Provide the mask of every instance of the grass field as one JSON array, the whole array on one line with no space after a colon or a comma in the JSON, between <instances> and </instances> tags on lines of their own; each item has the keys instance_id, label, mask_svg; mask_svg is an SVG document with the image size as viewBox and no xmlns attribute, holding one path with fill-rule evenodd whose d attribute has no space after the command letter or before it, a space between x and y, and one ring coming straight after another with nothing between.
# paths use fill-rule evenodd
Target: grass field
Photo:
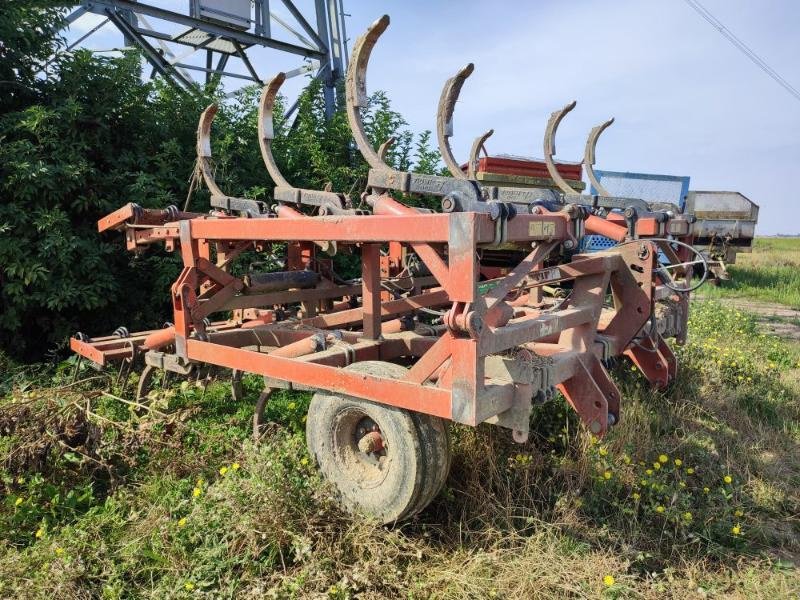
<instances>
[{"instance_id":1,"label":"grass field","mask_svg":"<svg viewBox=\"0 0 800 600\"><path fill-rule=\"evenodd\" d=\"M624 394L622 421L603 442L586 434L560 399L537 408L534 437L527 445L514 445L505 430L454 427L454 464L446 489L416 520L391 528L342 513L305 453L304 415L308 394L284 394L270 405L271 429L259 445L250 441L250 420L260 381L247 379L245 401L233 402L224 383L175 385L157 392L152 409L138 416L113 378L86 369L74 384L69 363L55 368L16 366L0 358L0 473L4 494L0 507L0 597L31 598L649 598L797 598L800 592L800 352L796 343L764 333L757 318L725 303L729 297L795 304L800 294L797 273L800 245L790 240L763 240L733 271L734 281L706 294L719 299L694 302L688 344L678 350L682 370L678 383L664 393L652 392L626 362L613 372Z\"/></svg>"},{"instance_id":2,"label":"grass field","mask_svg":"<svg viewBox=\"0 0 800 600\"><path fill-rule=\"evenodd\" d=\"M781 304L796 309L800 309L800 238L756 238L752 253L738 255L737 264L730 266L731 280L722 283L719 287L706 286L703 290L703 295L712 298L741 298Z\"/></svg>"}]
</instances>

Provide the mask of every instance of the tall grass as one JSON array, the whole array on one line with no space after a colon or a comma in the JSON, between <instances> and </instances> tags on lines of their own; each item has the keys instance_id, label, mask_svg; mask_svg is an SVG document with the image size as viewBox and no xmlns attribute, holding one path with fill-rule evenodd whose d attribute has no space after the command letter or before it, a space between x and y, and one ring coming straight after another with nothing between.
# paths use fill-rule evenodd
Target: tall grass
<instances>
[{"instance_id":1,"label":"tall grass","mask_svg":"<svg viewBox=\"0 0 800 600\"><path fill-rule=\"evenodd\" d=\"M342 512L309 460L302 433L307 394L283 394L268 408L273 427L259 445L249 440L249 424L260 381L248 379L244 402L233 402L225 385L176 385L154 394L154 410L141 416L96 382L70 386L69 371L43 376L35 386L16 378L0 404L0 453L4 498L0 506L0 597L49 598L203 597L288 598L590 598L797 597L800 577L790 560L800 554L800 451L800 404L794 384L799 358L780 340L757 333L753 319L741 312L709 302L694 307L690 342L680 350L680 381L665 393L652 392L628 363L620 363L614 375L625 395L621 422L604 441L587 435L562 399L538 407L533 417L535 434L527 444L515 445L504 429L454 427L454 463L446 488L417 520L390 528Z\"/></svg>"},{"instance_id":2,"label":"tall grass","mask_svg":"<svg viewBox=\"0 0 800 600\"><path fill-rule=\"evenodd\" d=\"M781 304L800 310L800 238L756 238L751 254L740 254L737 258L737 264L729 266L731 278L727 281L723 281L718 287L705 286L702 292L704 296L711 298L731 297L752 299Z\"/></svg>"}]
</instances>

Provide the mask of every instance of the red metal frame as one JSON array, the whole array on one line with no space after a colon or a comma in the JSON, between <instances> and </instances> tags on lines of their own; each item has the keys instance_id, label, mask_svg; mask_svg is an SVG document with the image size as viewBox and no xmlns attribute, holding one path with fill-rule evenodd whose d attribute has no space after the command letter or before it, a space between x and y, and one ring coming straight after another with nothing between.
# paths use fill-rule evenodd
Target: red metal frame
<instances>
[{"instance_id":1,"label":"red metal frame","mask_svg":"<svg viewBox=\"0 0 800 600\"><path fill-rule=\"evenodd\" d=\"M259 374L278 385L329 390L475 425L488 420L513 429L517 440L527 437L531 399L537 392L557 387L593 433L603 435L620 417L620 394L602 364L604 357L626 355L659 388L675 377L675 357L657 331L638 338L650 318L655 300L675 296L654 276L659 245L642 239L602 253L573 256L570 262L546 266L549 255L561 243L577 244L576 233L582 229L622 241L630 237L627 223L613 212L604 219L571 211L551 212L541 208L506 221L501 245L519 250L534 247L520 262L500 269L481 266L477 250L498 245L498 226L487 213L421 213L385 195L371 198L374 214L309 217L288 207L279 207L278 218L247 219L160 211L143 212L129 205L99 222L99 229L126 229L126 239L132 249L162 239L180 251L184 266L171 291L175 326L125 338L72 339L71 349L101 365L122 358L132 358L138 351L172 346L182 364L203 363ZM287 246L288 269L306 269L316 262L316 248L360 248L362 263L361 285L337 284L327 278L314 288L251 293L244 280L227 272L232 260L247 248L263 247L293 239ZM433 276L417 279L416 293L396 300L381 287L383 282L398 274L404 254L415 252ZM406 378L399 381L343 370L351 361L376 360L412 362ZM434 335L411 332L401 316L432 307L449 308ZM541 287L571 282L571 296L556 307L543 305ZM636 220L636 235L662 236L667 226L651 217ZM545 361L522 374L509 354L522 351ZM273 306L302 305L300 320L277 322ZM231 310L241 319L208 323L210 315ZM614 308L603 306L610 291ZM481 294L478 287L488 284L489 291ZM354 297L361 297L360 305L352 307Z\"/></svg>"}]
</instances>

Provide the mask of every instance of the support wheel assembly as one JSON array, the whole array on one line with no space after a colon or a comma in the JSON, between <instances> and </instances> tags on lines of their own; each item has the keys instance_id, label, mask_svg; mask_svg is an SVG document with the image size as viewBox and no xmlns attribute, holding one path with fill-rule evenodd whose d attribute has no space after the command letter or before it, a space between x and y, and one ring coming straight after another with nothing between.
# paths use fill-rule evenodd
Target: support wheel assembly
<instances>
[{"instance_id":1,"label":"support wheel assembly","mask_svg":"<svg viewBox=\"0 0 800 600\"><path fill-rule=\"evenodd\" d=\"M447 425L442 419L348 396L319 392L313 396L308 413L306 431L309 451L316 461L322 473L338 490L342 504L348 509L374 516L386 524L409 518L423 510L441 490L449 472L451 451ZM398 365L377 361L364 361L352 365L347 369L380 377L399 379L405 376L406 369Z\"/></svg>"}]
</instances>

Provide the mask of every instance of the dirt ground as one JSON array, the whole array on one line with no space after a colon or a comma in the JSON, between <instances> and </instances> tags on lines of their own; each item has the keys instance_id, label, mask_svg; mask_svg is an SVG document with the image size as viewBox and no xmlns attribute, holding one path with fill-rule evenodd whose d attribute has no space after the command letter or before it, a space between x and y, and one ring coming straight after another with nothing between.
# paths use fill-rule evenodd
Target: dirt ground
<instances>
[{"instance_id":1,"label":"dirt ground","mask_svg":"<svg viewBox=\"0 0 800 600\"><path fill-rule=\"evenodd\" d=\"M800 310L787 307L779 304L762 302L751 300L728 298L719 298L714 300L728 306L756 315L759 325L765 333L771 334L800 343Z\"/></svg>"}]
</instances>

